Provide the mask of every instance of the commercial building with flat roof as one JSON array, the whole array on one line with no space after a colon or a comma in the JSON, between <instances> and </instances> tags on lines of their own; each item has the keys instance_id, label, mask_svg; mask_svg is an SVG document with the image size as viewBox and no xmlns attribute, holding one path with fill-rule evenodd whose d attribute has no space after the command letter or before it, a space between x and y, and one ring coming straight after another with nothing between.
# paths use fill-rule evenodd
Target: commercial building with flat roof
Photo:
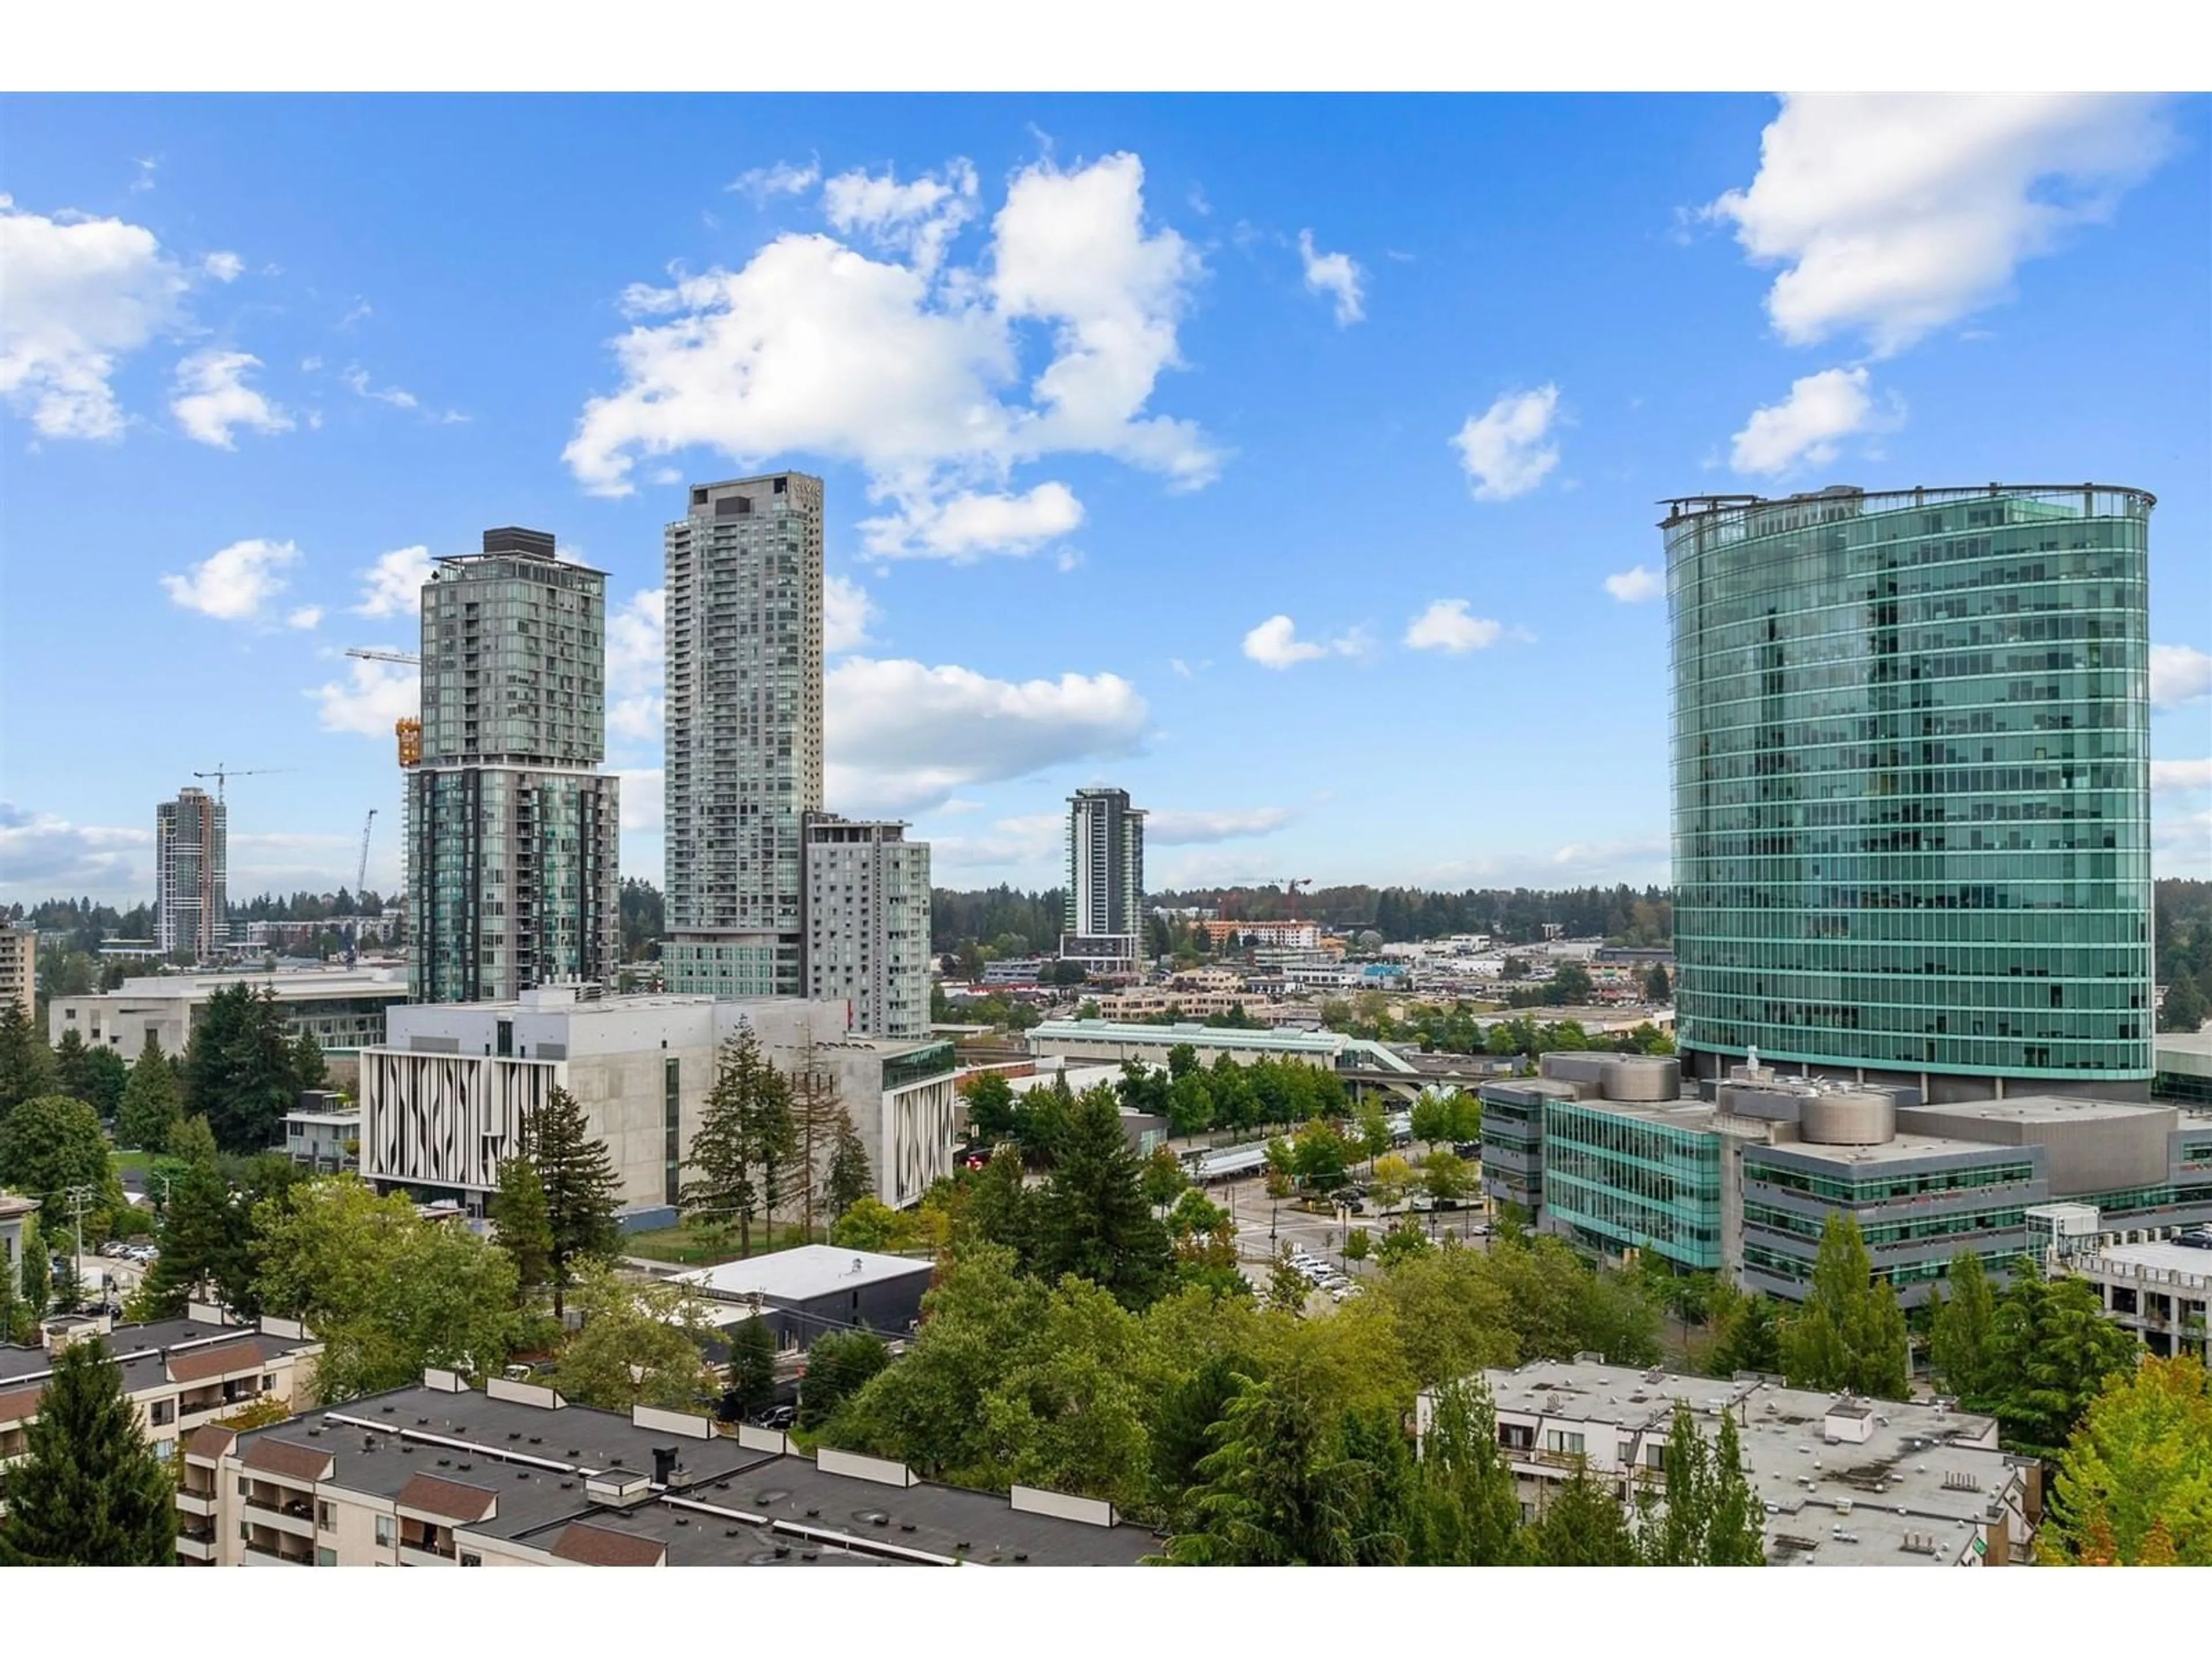
<instances>
[{"instance_id":1,"label":"commercial building with flat roof","mask_svg":"<svg viewBox=\"0 0 2212 1659\"><path fill-rule=\"evenodd\" d=\"M1595 1354L1482 1373L1494 1403L1498 1440L1517 1479L1524 1517L1533 1521L1580 1465L1613 1492L1633 1519L1640 1497L1663 1506L1665 1451L1677 1404L1688 1405L1700 1435L1711 1444L1723 1414L1735 1419L1747 1478L1761 1505L1767 1563L1837 1566L2026 1565L2043 1514L2040 1471L2034 1460L2012 1457L1999 1448L1996 1420L1936 1401L1888 1402L1785 1388L1776 1379L1745 1373L1726 1381L1609 1365ZM1435 1390L1416 1399L1416 1432L1425 1437L1435 1415Z\"/></svg>"},{"instance_id":2,"label":"commercial building with flat roof","mask_svg":"<svg viewBox=\"0 0 2212 1659\"><path fill-rule=\"evenodd\" d=\"M2154 1071L2152 1092L2154 1098L2212 1109L2212 1030L2195 1033L2160 1033L2154 1044Z\"/></svg>"},{"instance_id":3,"label":"commercial building with flat roof","mask_svg":"<svg viewBox=\"0 0 2212 1659\"><path fill-rule=\"evenodd\" d=\"M852 1036L848 1005L787 999L729 1000L679 994L582 1000L563 988L544 988L507 1003L411 1006L392 1011L387 1042L360 1057L361 1175L382 1188L455 1200L478 1213L496 1186L498 1163L516 1152L524 1124L556 1085L574 1096L611 1153L627 1206L674 1205L711 1088L720 1046L742 1027L751 1029L769 1060L787 1073L810 1069L835 1087L867 1149L878 1198L895 1207L915 1204L932 1181L951 1172L961 1114L951 1042ZM814 1152L824 1168L830 1149L826 1139Z\"/></svg>"},{"instance_id":4,"label":"commercial building with flat roof","mask_svg":"<svg viewBox=\"0 0 2212 1659\"><path fill-rule=\"evenodd\" d=\"M1664 523L1672 628L1674 921L1680 1051L1693 1076L1712 1080L1750 1054L1855 1081L1911 1085L1926 1100L1992 1097L2022 1088L2141 1099L2152 1077L2147 580L2149 494L2122 487L1996 485L1875 492L1840 488L1779 500L1729 495L1675 500Z\"/></svg>"},{"instance_id":5,"label":"commercial building with flat roof","mask_svg":"<svg viewBox=\"0 0 2212 1659\"><path fill-rule=\"evenodd\" d=\"M2166 1358L2188 1353L2212 1365L2212 1342L2208 1342L2208 1310L2212 1310L2212 1249L2168 1242L2108 1244L2099 1249L2067 1255L2063 1264L2066 1271L2096 1287L2108 1319L2135 1333L2153 1354Z\"/></svg>"},{"instance_id":6,"label":"commercial building with flat roof","mask_svg":"<svg viewBox=\"0 0 2212 1659\"><path fill-rule=\"evenodd\" d=\"M1181 1043L1193 1046L1203 1061L1224 1052L1241 1065L1262 1058L1297 1060L1330 1070L1367 1068L1413 1077L1417 1068L1383 1044L1328 1030L1310 1031L1279 1029L1256 1030L1206 1026L1194 1022L1159 1025L1079 1019L1049 1019L1023 1034L1028 1053L1034 1056L1059 1056L1075 1060L1164 1062L1169 1050Z\"/></svg>"},{"instance_id":7,"label":"commercial building with flat roof","mask_svg":"<svg viewBox=\"0 0 2212 1659\"><path fill-rule=\"evenodd\" d=\"M709 1304L708 1320L717 1323L716 1304L776 1310L775 1328L787 1345L805 1347L824 1333L863 1328L890 1338L902 1335L914 1326L934 1273L934 1261L813 1243L673 1275L676 1282L690 1285Z\"/></svg>"},{"instance_id":8,"label":"commercial building with flat roof","mask_svg":"<svg viewBox=\"0 0 2212 1659\"><path fill-rule=\"evenodd\" d=\"M224 1565L547 1566L1058 1565L1133 1565L1158 1547L1146 1530L1121 1522L1109 1504L1016 1486L1011 1497L921 1481L902 1464L824 1449L810 1456L793 1454L783 1434L746 1427L732 1437L707 1417L641 1407L626 1414L568 1404L550 1387L494 1380L476 1393L449 1373L431 1370L422 1385L374 1395L243 1434L204 1429L186 1443L178 1495L180 1560Z\"/></svg>"},{"instance_id":9,"label":"commercial building with flat roof","mask_svg":"<svg viewBox=\"0 0 2212 1659\"><path fill-rule=\"evenodd\" d=\"M66 1032L75 1030L88 1046L107 1047L134 1063L151 1034L172 1059L181 1056L210 998L219 989L242 982L258 994L273 992L289 1035L312 1034L325 1053L349 1053L384 1041L387 1011L407 1002L410 991L404 971L389 968L310 968L289 970L152 975L128 978L114 991L49 999L48 1037L58 1045Z\"/></svg>"}]
</instances>

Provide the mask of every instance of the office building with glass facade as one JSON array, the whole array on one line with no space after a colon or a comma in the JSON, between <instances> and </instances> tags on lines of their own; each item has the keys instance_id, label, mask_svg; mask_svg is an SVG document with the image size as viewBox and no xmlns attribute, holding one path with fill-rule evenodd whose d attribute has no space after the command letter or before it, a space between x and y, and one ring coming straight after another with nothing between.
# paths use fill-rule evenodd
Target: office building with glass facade
<instances>
[{"instance_id":1,"label":"office building with glass facade","mask_svg":"<svg viewBox=\"0 0 2212 1659\"><path fill-rule=\"evenodd\" d=\"M1871 493L1850 488L1780 500L1733 495L1675 500L1664 523L1672 628L1674 908L1679 1043L1687 1073L1710 1081L1749 1054L1805 1073L1911 1085L1927 1100L1984 1098L2027 1089L2141 1099L2152 1076L2146 545L2151 495L2120 487L1993 486Z\"/></svg>"},{"instance_id":2,"label":"office building with glass facade","mask_svg":"<svg viewBox=\"0 0 2212 1659\"><path fill-rule=\"evenodd\" d=\"M805 988L805 817L823 809L823 481L805 473L781 472L691 487L686 516L665 526L665 983L671 993L731 996L800 995Z\"/></svg>"},{"instance_id":3,"label":"office building with glass facade","mask_svg":"<svg viewBox=\"0 0 2212 1659\"><path fill-rule=\"evenodd\" d=\"M422 592L422 755L407 774L408 931L410 994L416 1002L445 1003L510 998L544 984L609 982L619 959L619 781L597 769L605 755L605 574L557 557L550 533L509 527L484 532L482 554L443 558Z\"/></svg>"}]
</instances>

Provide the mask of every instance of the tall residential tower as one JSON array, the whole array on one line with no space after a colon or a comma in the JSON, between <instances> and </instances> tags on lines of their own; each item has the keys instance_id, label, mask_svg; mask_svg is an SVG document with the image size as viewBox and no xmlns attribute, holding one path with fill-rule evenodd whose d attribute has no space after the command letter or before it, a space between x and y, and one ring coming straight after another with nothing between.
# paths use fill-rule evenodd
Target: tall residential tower
<instances>
[{"instance_id":1,"label":"tall residential tower","mask_svg":"<svg viewBox=\"0 0 2212 1659\"><path fill-rule=\"evenodd\" d=\"M665 526L665 982L669 992L744 996L802 994L805 976L803 911L805 815L823 808L823 483L817 477L784 472L692 487L686 517Z\"/></svg>"},{"instance_id":2,"label":"tall residential tower","mask_svg":"<svg viewBox=\"0 0 2212 1659\"><path fill-rule=\"evenodd\" d=\"M849 820L827 813L811 813L805 822L806 866L803 906L806 995L817 1000L844 1000L850 1006L853 1031L865 1036L902 1038L927 1036L930 1024L931 898L929 845L904 839L902 823Z\"/></svg>"},{"instance_id":3,"label":"tall residential tower","mask_svg":"<svg viewBox=\"0 0 2212 1659\"><path fill-rule=\"evenodd\" d=\"M611 981L618 957L618 780L597 771L605 752L605 574L556 557L551 533L512 527L484 532L481 554L443 558L422 592L422 757L408 772L407 918L411 996L418 1002L501 1001L539 985Z\"/></svg>"},{"instance_id":4,"label":"tall residential tower","mask_svg":"<svg viewBox=\"0 0 2212 1659\"><path fill-rule=\"evenodd\" d=\"M1846 487L1778 501L1733 495L1675 500L1664 523L1672 623L1674 913L1679 1040L1686 1073L1713 1079L1750 1050L1790 1071L1905 1085L1935 1102L2043 1091L2142 1098L2152 1069L2147 567L2148 494L2120 487L1994 485L1872 493Z\"/></svg>"},{"instance_id":5,"label":"tall residential tower","mask_svg":"<svg viewBox=\"0 0 2212 1659\"><path fill-rule=\"evenodd\" d=\"M156 805L156 937L164 952L185 950L201 960L212 959L227 941L227 811L222 801L194 787L185 787L175 800Z\"/></svg>"},{"instance_id":6,"label":"tall residential tower","mask_svg":"<svg viewBox=\"0 0 2212 1659\"><path fill-rule=\"evenodd\" d=\"M1065 926L1060 954L1110 971L1133 967L1141 951L1144 928L1143 811L1132 807L1127 792L1111 788L1080 789L1069 799Z\"/></svg>"}]
</instances>

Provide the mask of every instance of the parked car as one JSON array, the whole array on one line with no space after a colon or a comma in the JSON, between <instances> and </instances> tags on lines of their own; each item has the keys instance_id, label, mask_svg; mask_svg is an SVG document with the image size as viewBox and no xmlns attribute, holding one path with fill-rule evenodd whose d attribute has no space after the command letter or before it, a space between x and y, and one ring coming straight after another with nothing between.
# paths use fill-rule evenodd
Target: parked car
<instances>
[{"instance_id":1,"label":"parked car","mask_svg":"<svg viewBox=\"0 0 2212 1659\"><path fill-rule=\"evenodd\" d=\"M121 1257L125 1255L128 1248L121 1240L110 1240L100 1247L99 1253L102 1257L113 1258Z\"/></svg>"},{"instance_id":2,"label":"parked car","mask_svg":"<svg viewBox=\"0 0 2212 1659\"><path fill-rule=\"evenodd\" d=\"M756 1414L753 1420L756 1426L778 1431L787 1430L795 1420L796 1408L788 1405L781 1405L769 1408Z\"/></svg>"},{"instance_id":3,"label":"parked car","mask_svg":"<svg viewBox=\"0 0 2212 1659\"><path fill-rule=\"evenodd\" d=\"M2199 1229L2177 1234L2172 1240L2174 1243L2189 1248L2208 1249L2212 1249L2212 1231Z\"/></svg>"}]
</instances>

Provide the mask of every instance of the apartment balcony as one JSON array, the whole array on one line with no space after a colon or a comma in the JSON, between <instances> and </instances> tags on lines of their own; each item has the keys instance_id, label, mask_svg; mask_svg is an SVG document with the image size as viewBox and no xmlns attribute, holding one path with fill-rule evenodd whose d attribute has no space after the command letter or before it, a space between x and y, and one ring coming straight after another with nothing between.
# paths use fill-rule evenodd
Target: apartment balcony
<instances>
[{"instance_id":1,"label":"apartment balcony","mask_svg":"<svg viewBox=\"0 0 2212 1659\"><path fill-rule=\"evenodd\" d=\"M249 1384L198 1396L189 1395L180 1397L178 1405L178 1419L180 1428L191 1427L220 1415L236 1411L259 1398L258 1389Z\"/></svg>"},{"instance_id":2,"label":"apartment balcony","mask_svg":"<svg viewBox=\"0 0 2212 1659\"><path fill-rule=\"evenodd\" d=\"M252 1525L310 1540L314 1536L313 1506L310 1500L289 1498L282 1500L249 1495L244 1500L246 1516Z\"/></svg>"},{"instance_id":3,"label":"apartment balcony","mask_svg":"<svg viewBox=\"0 0 2212 1659\"><path fill-rule=\"evenodd\" d=\"M180 1532L175 1540L175 1553L179 1564L212 1565L216 1558L216 1544L211 1535L204 1537Z\"/></svg>"},{"instance_id":4,"label":"apartment balcony","mask_svg":"<svg viewBox=\"0 0 2212 1659\"><path fill-rule=\"evenodd\" d=\"M179 1487L174 1494L175 1506L179 1514L194 1516L210 1517L216 1515L219 1500L213 1492L198 1492Z\"/></svg>"},{"instance_id":5,"label":"apartment balcony","mask_svg":"<svg viewBox=\"0 0 2212 1659\"><path fill-rule=\"evenodd\" d=\"M422 1567L453 1567L458 1565L455 1549L450 1543L442 1548L426 1547L402 1542L397 1550L398 1559L402 1566Z\"/></svg>"},{"instance_id":6,"label":"apartment balcony","mask_svg":"<svg viewBox=\"0 0 2212 1659\"><path fill-rule=\"evenodd\" d=\"M313 1566L315 1559L312 1546L303 1547L249 1539L244 1545L241 1554L241 1565L281 1565Z\"/></svg>"}]
</instances>

